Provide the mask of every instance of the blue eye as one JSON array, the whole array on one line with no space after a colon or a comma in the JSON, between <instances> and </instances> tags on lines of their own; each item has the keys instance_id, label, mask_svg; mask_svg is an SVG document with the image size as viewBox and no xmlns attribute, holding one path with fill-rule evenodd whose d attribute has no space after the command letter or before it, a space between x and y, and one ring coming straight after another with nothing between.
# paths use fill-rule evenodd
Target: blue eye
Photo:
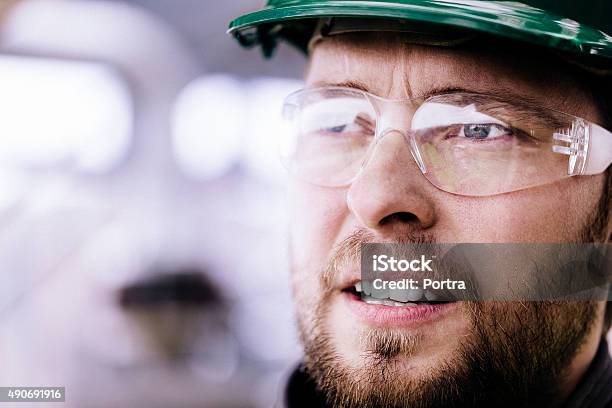
<instances>
[{"instance_id":1,"label":"blue eye","mask_svg":"<svg viewBox=\"0 0 612 408\"><path fill-rule=\"evenodd\" d=\"M466 125L464 128L464 133L467 138L483 139L489 136L490 130L490 125Z\"/></svg>"},{"instance_id":2,"label":"blue eye","mask_svg":"<svg viewBox=\"0 0 612 408\"><path fill-rule=\"evenodd\" d=\"M344 131L347 127L347 126L345 123L344 125L340 125L325 129L328 131L334 133L340 133Z\"/></svg>"},{"instance_id":3,"label":"blue eye","mask_svg":"<svg viewBox=\"0 0 612 408\"><path fill-rule=\"evenodd\" d=\"M465 137L478 140L487 139L487 138L492 139L508 135L512 133L509 129L497 124L468 124L463 126L463 133Z\"/></svg>"}]
</instances>

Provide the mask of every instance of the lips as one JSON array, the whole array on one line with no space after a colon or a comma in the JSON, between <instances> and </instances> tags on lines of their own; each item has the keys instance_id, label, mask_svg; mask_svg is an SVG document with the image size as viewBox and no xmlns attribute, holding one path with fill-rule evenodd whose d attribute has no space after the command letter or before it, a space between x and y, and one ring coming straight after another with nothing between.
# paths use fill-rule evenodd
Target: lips
<instances>
[{"instance_id":1,"label":"lips","mask_svg":"<svg viewBox=\"0 0 612 408\"><path fill-rule=\"evenodd\" d=\"M406 306L413 306L418 304L433 303L446 303L451 299L440 291L428 289L425 290L419 287L402 289L389 289L385 291L377 291L376 296L363 286L361 280L352 286L345 288L344 292L349 292L359 296L365 303L372 305L382 305L399 307Z\"/></svg>"},{"instance_id":2,"label":"lips","mask_svg":"<svg viewBox=\"0 0 612 408\"><path fill-rule=\"evenodd\" d=\"M432 290L425 290L421 288L400 290L389 290L386 298L370 296L362 291L364 285L359 281L344 288L341 292L344 303L353 315L366 324L379 327L408 326L433 322L457 307L456 301L439 301L440 295Z\"/></svg>"}]
</instances>

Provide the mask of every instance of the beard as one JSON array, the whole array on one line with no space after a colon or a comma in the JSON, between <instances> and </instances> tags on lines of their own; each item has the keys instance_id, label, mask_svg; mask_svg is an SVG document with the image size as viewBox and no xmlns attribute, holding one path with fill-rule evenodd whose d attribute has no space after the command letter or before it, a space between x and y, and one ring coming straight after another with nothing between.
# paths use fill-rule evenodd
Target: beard
<instances>
[{"instance_id":1,"label":"beard","mask_svg":"<svg viewBox=\"0 0 612 408\"><path fill-rule=\"evenodd\" d=\"M569 366L597 319L597 302L576 301L506 302L459 302L460 309L469 322L469 334L458 339L454 350L443 357L436 358L435 364L416 374L405 364L418 350L423 340L419 335L405 330L364 328L355 334L359 339L361 361L358 367L352 366L335 345L333 333L329 328L330 308L334 294L331 283L339 268L353 259L357 259L360 244L374 241L367 231L359 230L343 241L335 250L319 281L320 290L317 296L307 296L300 291L294 277L294 293L300 336L305 352L304 366L332 407L478 407L554 406L561 392L560 387ZM433 242L431 236L403 237L406 242L418 243Z\"/></svg>"}]
</instances>

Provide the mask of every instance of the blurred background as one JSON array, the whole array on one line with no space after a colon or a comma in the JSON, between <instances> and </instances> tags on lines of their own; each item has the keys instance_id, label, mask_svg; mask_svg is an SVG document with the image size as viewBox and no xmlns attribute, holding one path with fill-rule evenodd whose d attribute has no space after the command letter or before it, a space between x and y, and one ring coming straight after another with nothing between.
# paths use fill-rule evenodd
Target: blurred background
<instances>
[{"instance_id":1,"label":"blurred background","mask_svg":"<svg viewBox=\"0 0 612 408\"><path fill-rule=\"evenodd\" d=\"M276 142L279 132L281 103L285 95L301 86L304 58L297 52L283 45L273 61L265 61L256 50L242 50L225 32L230 19L261 6L259 0L202 1L198 0L0 0L0 266L0 386L66 386L66 407L269 407L277 397L278 385L299 356L289 296L286 252L285 175L277 159Z\"/></svg>"},{"instance_id":2,"label":"blurred background","mask_svg":"<svg viewBox=\"0 0 612 408\"><path fill-rule=\"evenodd\" d=\"M277 398L282 381L299 357L289 294L286 248L285 173L279 163L276 147L281 128L280 113L283 96L300 87L305 60L297 51L282 45L273 60L264 60L257 50L242 50L226 33L228 23L234 17L259 8L263 0L0 0L0 266L0 386L66 386L66 404L46 404L52 407L232 407L251 408L270 407Z\"/></svg>"}]
</instances>

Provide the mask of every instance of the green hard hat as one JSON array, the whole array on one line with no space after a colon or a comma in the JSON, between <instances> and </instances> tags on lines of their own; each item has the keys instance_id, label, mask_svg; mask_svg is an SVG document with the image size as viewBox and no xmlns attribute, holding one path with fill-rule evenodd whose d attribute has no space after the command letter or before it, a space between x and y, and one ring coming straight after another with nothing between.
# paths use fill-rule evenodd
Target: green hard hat
<instances>
[{"instance_id":1,"label":"green hard hat","mask_svg":"<svg viewBox=\"0 0 612 408\"><path fill-rule=\"evenodd\" d=\"M457 0L269 0L263 9L237 18L230 23L229 32L245 47L260 45L266 57L271 55L280 40L288 41L307 53L307 45L320 19L384 19L405 24L475 31L527 42L574 54L580 59L596 60L607 65L612 61L612 0L533 0L511 1Z\"/></svg>"}]
</instances>

